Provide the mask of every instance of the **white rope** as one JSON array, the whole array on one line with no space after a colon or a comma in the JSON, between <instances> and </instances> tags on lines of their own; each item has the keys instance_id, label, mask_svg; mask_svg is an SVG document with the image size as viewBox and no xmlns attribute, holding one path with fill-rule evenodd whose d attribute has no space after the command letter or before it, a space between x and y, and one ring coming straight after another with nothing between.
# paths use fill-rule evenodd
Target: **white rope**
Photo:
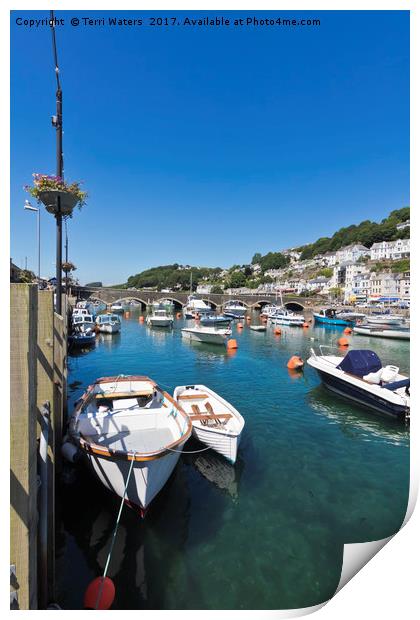
<instances>
[{"instance_id":1,"label":"white rope","mask_svg":"<svg viewBox=\"0 0 420 620\"><path fill-rule=\"evenodd\" d=\"M189 451L177 450L167 447L166 446L166 450L181 454L193 454L203 452L208 450L211 449L209 445L208 447L199 450L193 451Z\"/></svg>"},{"instance_id":2,"label":"white rope","mask_svg":"<svg viewBox=\"0 0 420 620\"><path fill-rule=\"evenodd\" d=\"M109 566L118 529L121 515L123 507L130 478L135 460L135 452L133 452L130 466L128 475L126 481L124 491L121 502L116 522L113 533L111 544L106 563L102 578L101 586L98 595L95 605L95 610L97 610L102 595L104 583Z\"/></svg>"}]
</instances>

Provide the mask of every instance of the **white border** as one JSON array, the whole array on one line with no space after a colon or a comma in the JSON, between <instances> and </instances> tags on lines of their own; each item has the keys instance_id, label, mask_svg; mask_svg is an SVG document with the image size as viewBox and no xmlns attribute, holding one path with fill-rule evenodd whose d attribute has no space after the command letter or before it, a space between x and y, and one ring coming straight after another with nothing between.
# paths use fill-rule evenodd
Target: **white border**
<instances>
[{"instance_id":1,"label":"white border","mask_svg":"<svg viewBox=\"0 0 420 620\"><path fill-rule=\"evenodd\" d=\"M317 617L327 620L339 618L345 620L356 615L366 617L372 616L395 620L396 616L406 619L412 618L419 607L417 594L419 567L418 555L419 545L420 517L418 508L403 530L394 537L385 548L358 573L345 588L317 613ZM258 7L256 1L228 2L172 1L160 2L119 0L117 10L162 10L166 9L183 10L285 10L297 12L301 10L411 10L411 135L412 139L411 158L411 216L413 236L417 234L417 192L419 169L417 141L419 135L417 116L414 112L420 109L418 93L419 59L419 27L418 8L413 0L348 0L290 1L264 2ZM17 0L3 0L0 7L1 27L0 51L2 87L9 91L9 47L10 43L9 22L9 10L48 10L53 7L57 12L67 10L111 10L117 8L116 4L95 0L88 2L62 0L51 8L51 3ZM9 187L10 92L2 99L1 130L3 155L0 170L0 185L6 217L4 229L8 229L10 200ZM141 613L142 618L182 618L195 616L197 612L180 610L160 612L132 611L124 614ZM236 617L263 618L284 617L283 613L272 611L217 612L218 617ZM411 505L418 488L420 456L417 448L411 449ZM4 290L8 290L9 244L7 236L1 244ZM411 428L412 447L417 445L419 423L416 417L420 410L414 390L412 398L414 404ZM2 450L2 464L3 488L8 488L8 476L9 454ZM8 549L8 514L2 514L3 549ZM417 286L412 277L412 316L417 317L418 299ZM413 242L412 247L412 273L417 273L418 253ZM8 565L3 560L1 583L6 590ZM8 309L1 304L0 324L8 323ZM411 366L413 375L417 377L417 363L412 354ZM416 352L417 334L412 335L411 350ZM214 617L215 612L200 610L200 616ZM2 339L3 349L7 352L7 336L4 330ZM2 365L6 374L8 368L8 354ZM3 608L8 610L8 595ZM75 613L65 611L66 616ZM124 612L111 612L120 615Z\"/></svg>"}]
</instances>

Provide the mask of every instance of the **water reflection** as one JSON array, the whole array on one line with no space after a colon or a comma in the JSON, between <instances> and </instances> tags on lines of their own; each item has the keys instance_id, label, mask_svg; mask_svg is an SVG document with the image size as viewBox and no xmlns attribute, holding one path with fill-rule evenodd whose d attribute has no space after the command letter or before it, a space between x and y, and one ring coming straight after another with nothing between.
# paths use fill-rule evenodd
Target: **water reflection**
<instances>
[{"instance_id":1,"label":"water reflection","mask_svg":"<svg viewBox=\"0 0 420 620\"><path fill-rule=\"evenodd\" d=\"M320 385L310 391L308 395L309 404L315 413L324 417L331 423L339 425L344 434L366 441L371 441L377 439L396 445L409 445L409 429L396 420L390 419L378 413L371 412L329 393L324 387Z\"/></svg>"}]
</instances>

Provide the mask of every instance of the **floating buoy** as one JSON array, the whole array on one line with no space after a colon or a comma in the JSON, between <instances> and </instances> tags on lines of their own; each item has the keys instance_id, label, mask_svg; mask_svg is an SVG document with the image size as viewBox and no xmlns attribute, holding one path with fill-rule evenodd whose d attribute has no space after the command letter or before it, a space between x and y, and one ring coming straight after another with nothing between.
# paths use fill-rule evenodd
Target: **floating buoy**
<instances>
[{"instance_id":1,"label":"floating buoy","mask_svg":"<svg viewBox=\"0 0 420 620\"><path fill-rule=\"evenodd\" d=\"M293 355L289 360L287 364L287 369L292 370L302 369L304 365L304 361L303 360L300 356L296 355Z\"/></svg>"},{"instance_id":2,"label":"floating buoy","mask_svg":"<svg viewBox=\"0 0 420 620\"><path fill-rule=\"evenodd\" d=\"M350 327L346 327L344 330L345 335L346 334L350 334L352 333L352 329Z\"/></svg>"},{"instance_id":3,"label":"floating buoy","mask_svg":"<svg viewBox=\"0 0 420 620\"><path fill-rule=\"evenodd\" d=\"M139 315L139 321L140 323L144 323L145 318L144 317L142 314L140 317Z\"/></svg>"},{"instance_id":4,"label":"floating buoy","mask_svg":"<svg viewBox=\"0 0 420 620\"><path fill-rule=\"evenodd\" d=\"M280 328L278 327L277 326L274 330L274 334L277 335L281 335L282 332Z\"/></svg>"},{"instance_id":5,"label":"floating buoy","mask_svg":"<svg viewBox=\"0 0 420 620\"><path fill-rule=\"evenodd\" d=\"M180 314L182 313L178 312L176 314L176 318L179 319L180 319L182 315Z\"/></svg>"},{"instance_id":6,"label":"floating buoy","mask_svg":"<svg viewBox=\"0 0 420 620\"><path fill-rule=\"evenodd\" d=\"M107 577L96 577L89 585L84 596L84 609L98 609L102 610L109 609L113 602L115 597L115 587L113 581Z\"/></svg>"},{"instance_id":7,"label":"floating buoy","mask_svg":"<svg viewBox=\"0 0 420 620\"><path fill-rule=\"evenodd\" d=\"M304 322L302 326L304 328L309 328L309 324L306 322Z\"/></svg>"},{"instance_id":8,"label":"floating buoy","mask_svg":"<svg viewBox=\"0 0 420 620\"><path fill-rule=\"evenodd\" d=\"M238 348L237 341L234 339L229 339L227 342L227 349L231 350L236 349Z\"/></svg>"},{"instance_id":9,"label":"floating buoy","mask_svg":"<svg viewBox=\"0 0 420 620\"><path fill-rule=\"evenodd\" d=\"M251 322L251 317L247 315L245 318L246 318L246 320L248 323Z\"/></svg>"},{"instance_id":10,"label":"floating buoy","mask_svg":"<svg viewBox=\"0 0 420 620\"><path fill-rule=\"evenodd\" d=\"M242 323L238 323L237 325L237 329L240 330L244 328L242 327L244 327Z\"/></svg>"},{"instance_id":11,"label":"floating buoy","mask_svg":"<svg viewBox=\"0 0 420 620\"><path fill-rule=\"evenodd\" d=\"M349 342L347 338L343 337L340 337L337 342L338 345L344 347L349 346Z\"/></svg>"},{"instance_id":12,"label":"floating buoy","mask_svg":"<svg viewBox=\"0 0 420 620\"><path fill-rule=\"evenodd\" d=\"M125 313L125 318L129 318L130 317L130 313L131 312L127 311Z\"/></svg>"}]
</instances>

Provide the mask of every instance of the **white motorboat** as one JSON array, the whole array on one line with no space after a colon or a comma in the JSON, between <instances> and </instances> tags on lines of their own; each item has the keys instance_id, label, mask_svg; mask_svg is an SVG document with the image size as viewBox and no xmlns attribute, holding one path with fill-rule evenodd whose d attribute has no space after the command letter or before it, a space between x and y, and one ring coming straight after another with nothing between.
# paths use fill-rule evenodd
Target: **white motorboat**
<instances>
[{"instance_id":1,"label":"white motorboat","mask_svg":"<svg viewBox=\"0 0 420 620\"><path fill-rule=\"evenodd\" d=\"M209 388L203 385L176 386L174 393L174 399L187 414L192 424L192 432L194 437L203 443L222 455L232 463L236 462L237 452L245 422L240 413L229 403Z\"/></svg>"},{"instance_id":2,"label":"white motorboat","mask_svg":"<svg viewBox=\"0 0 420 620\"><path fill-rule=\"evenodd\" d=\"M103 333L107 333L111 334L120 332L121 328L121 321L119 316L115 314L107 313L96 316L96 325L99 332Z\"/></svg>"},{"instance_id":3,"label":"white motorboat","mask_svg":"<svg viewBox=\"0 0 420 620\"><path fill-rule=\"evenodd\" d=\"M222 345L226 344L227 338L232 332L230 328L218 328L214 326L205 326L198 325L188 328L182 328L181 331L182 337L189 340L213 344L218 344Z\"/></svg>"},{"instance_id":4,"label":"white motorboat","mask_svg":"<svg viewBox=\"0 0 420 620\"><path fill-rule=\"evenodd\" d=\"M401 326L387 326L368 324L361 324L353 328L354 333L361 335L376 337L395 339L406 340L410 340L410 328Z\"/></svg>"},{"instance_id":5,"label":"white motorboat","mask_svg":"<svg viewBox=\"0 0 420 620\"><path fill-rule=\"evenodd\" d=\"M188 319L189 318L195 318L196 315L200 315L202 313L207 313L212 310L211 306L206 303L197 295L192 294L188 296L187 303L184 307L184 317Z\"/></svg>"},{"instance_id":6,"label":"white motorboat","mask_svg":"<svg viewBox=\"0 0 420 620\"><path fill-rule=\"evenodd\" d=\"M374 315L366 316L366 322L372 325L400 326L404 320L403 316L387 314L380 314L378 315Z\"/></svg>"},{"instance_id":7,"label":"white motorboat","mask_svg":"<svg viewBox=\"0 0 420 620\"><path fill-rule=\"evenodd\" d=\"M269 318L270 322L275 325L285 325L302 327L305 322L305 319L303 315L296 314L284 307L276 310Z\"/></svg>"},{"instance_id":8,"label":"white motorboat","mask_svg":"<svg viewBox=\"0 0 420 620\"><path fill-rule=\"evenodd\" d=\"M124 308L122 304L118 302L119 303L114 303L111 305L111 309L113 313L117 312L122 313L124 310Z\"/></svg>"},{"instance_id":9,"label":"white motorboat","mask_svg":"<svg viewBox=\"0 0 420 620\"><path fill-rule=\"evenodd\" d=\"M173 327L173 316L168 314L168 313L165 309L161 308L162 309L155 309L152 314L147 316L146 321L147 325L157 327Z\"/></svg>"},{"instance_id":10,"label":"white motorboat","mask_svg":"<svg viewBox=\"0 0 420 620\"><path fill-rule=\"evenodd\" d=\"M178 461L184 445L191 435L192 423L188 416L173 398L147 376L120 376L97 379L87 390L78 403L70 421L69 431L71 439L87 457L97 476L105 487L122 497L127 484L126 501L134 508L138 508L143 517L150 503L164 486Z\"/></svg>"},{"instance_id":11,"label":"white motorboat","mask_svg":"<svg viewBox=\"0 0 420 620\"><path fill-rule=\"evenodd\" d=\"M281 306L277 304L268 304L263 307L261 311L260 316L269 318L276 312L280 310L281 310Z\"/></svg>"},{"instance_id":12,"label":"white motorboat","mask_svg":"<svg viewBox=\"0 0 420 620\"><path fill-rule=\"evenodd\" d=\"M405 420L409 419L410 413L410 396L409 392L410 380L407 376L400 374L397 367L389 365L384 367L376 353L370 350L350 350L344 358L334 355L323 355L323 346L321 344L319 356L312 348L310 357L307 361L308 365L316 369L325 386L330 390L353 401L394 418Z\"/></svg>"},{"instance_id":13,"label":"white motorboat","mask_svg":"<svg viewBox=\"0 0 420 620\"><path fill-rule=\"evenodd\" d=\"M246 312L246 308L244 305L237 301L232 300L232 301L227 302L224 306L223 312L225 316L235 319L239 319L244 317Z\"/></svg>"},{"instance_id":14,"label":"white motorboat","mask_svg":"<svg viewBox=\"0 0 420 620\"><path fill-rule=\"evenodd\" d=\"M89 314L72 314L72 329L77 328L77 332L83 332L87 330L93 331L95 327L95 323L94 320L93 315Z\"/></svg>"},{"instance_id":15,"label":"white motorboat","mask_svg":"<svg viewBox=\"0 0 420 620\"><path fill-rule=\"evenodd\" d=\"M260 332L265 332L267 328L266 327L265 325L250 325L250 329L253 331Z\"/></svg>"}]
</instances>

